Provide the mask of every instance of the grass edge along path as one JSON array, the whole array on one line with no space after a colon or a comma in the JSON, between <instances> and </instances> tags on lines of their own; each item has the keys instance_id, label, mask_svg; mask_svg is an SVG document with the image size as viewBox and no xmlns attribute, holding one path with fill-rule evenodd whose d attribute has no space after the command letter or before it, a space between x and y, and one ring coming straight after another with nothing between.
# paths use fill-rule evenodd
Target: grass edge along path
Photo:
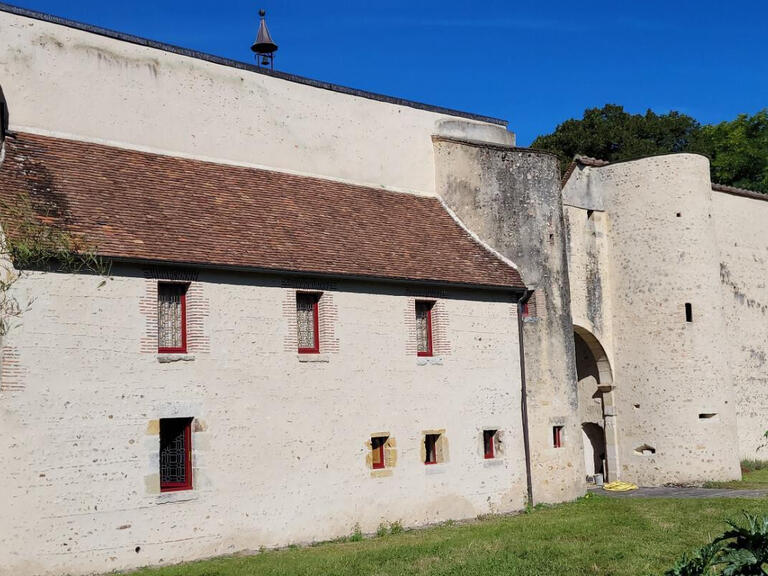
<instances>
[{"instance_id":1,"label":"grass edge along path","mask_svg":"<svg viewBox=\"0 0 768 576\"><path fill-rule=\"evenodd\" d=\"M147 568L129 573L133 576L261 576L291 575L312 576L341 575L482 575L541 576L572 575L637 576L662 574L683 552L692 551L725 530L725 519L738 518L744 510L758 514L768 515L768 499L614 499L597 495L515 516L498 516L467 524L444 525L355 541L331 542L306 547L269 551L249 556L231 556L158 568Z\"/></svg>"}]
</instances>

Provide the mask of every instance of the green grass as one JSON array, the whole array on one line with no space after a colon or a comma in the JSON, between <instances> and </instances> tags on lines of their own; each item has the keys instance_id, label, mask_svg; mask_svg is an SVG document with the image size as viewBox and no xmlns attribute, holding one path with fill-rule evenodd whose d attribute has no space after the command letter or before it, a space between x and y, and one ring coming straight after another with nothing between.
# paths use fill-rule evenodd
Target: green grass
<instances>
[{"instance_id":1,"label":"green grass","mask_svg":"<svg viewBox=\"0 0 768 576\"><path fill-rule=\"evenodd\" d=\"M768 499L621 499L596 496L515 516L494 517L473 523L446 525L420 530L410 530L355 542L338 542L291 550L270 551L251 556L235 556L135 572L133 576L267 576L299 575L303 576L350 575L504 575L547 576L570 575L638 576L662 574L684 552L697 548L725 530L724 519L738 517L743 510L768 516Z\"/></svg>"},{"instance_id":2,"label":"green grass","mask_svg":"<svg viewBox=\"0 0 768 576\"><path fill-rule=\"evenodd\" d=\"M742 480L738 481L722 482L707 482L704 486L708 488L724 488L750 490L768 489L768 461L752 460L744 460L741 462L742 476Z\"/></svg>"}]
</instances>

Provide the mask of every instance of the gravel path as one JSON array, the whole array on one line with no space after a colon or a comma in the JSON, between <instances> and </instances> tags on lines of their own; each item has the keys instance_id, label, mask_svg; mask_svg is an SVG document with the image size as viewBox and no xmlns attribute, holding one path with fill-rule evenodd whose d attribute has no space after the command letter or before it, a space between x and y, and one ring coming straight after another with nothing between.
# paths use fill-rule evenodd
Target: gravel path
<instances>
[{"instance_id":1,"label":"gravel path","mask_svg":"<svg viewBox=\"0 0 768 576\"><path fill-rule=\"evenodd\" d=\"M738 498L762 498L768 496L768 490L744 490L689 487L641 487L636 490L625 492L613 492L605 490L601 488L590 488L590 492L600 493L607 496L619 498Z\"/></svg>"}]
</instances>

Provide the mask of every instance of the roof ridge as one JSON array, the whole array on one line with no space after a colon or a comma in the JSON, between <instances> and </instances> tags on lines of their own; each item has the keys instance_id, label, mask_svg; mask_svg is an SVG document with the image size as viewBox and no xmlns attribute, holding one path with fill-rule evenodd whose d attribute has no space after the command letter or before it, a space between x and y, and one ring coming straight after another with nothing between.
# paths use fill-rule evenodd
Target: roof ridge
<instances>
[{"instance_id":1,"label":"roof ridge","mask_svg":"<svg viewBox=\"0 0 768 576\"><path fill-rule=\"evenodd\" d=\"M406 107L494 124L507 127L508 121L498 118L400 98L313 79L289 73L262 68L251 64L146 38L80 22L0 2L0 11L47 22L99 35L113 39L167 52L237 69L273 77L292 82L339 93Z\"/></svg>"}]
</instances>

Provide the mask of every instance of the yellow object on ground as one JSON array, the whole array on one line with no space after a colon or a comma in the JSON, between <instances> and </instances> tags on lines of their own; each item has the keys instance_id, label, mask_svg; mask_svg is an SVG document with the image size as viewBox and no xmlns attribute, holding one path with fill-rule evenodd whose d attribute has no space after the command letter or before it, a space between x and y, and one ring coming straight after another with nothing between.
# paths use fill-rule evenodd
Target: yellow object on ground
<instances>
[{"instance_id":1,"label":"yellow object on ground","mask_svg":"<svg viewBox=\"0 0 768 576\"><path fill-rule=\"evenodd\" d=\"M604 485L602 489L610 491L622 492L634 490L638 488L638 486L632 483L620 481L615 481Z\"/></svg>"}]
</instances>

